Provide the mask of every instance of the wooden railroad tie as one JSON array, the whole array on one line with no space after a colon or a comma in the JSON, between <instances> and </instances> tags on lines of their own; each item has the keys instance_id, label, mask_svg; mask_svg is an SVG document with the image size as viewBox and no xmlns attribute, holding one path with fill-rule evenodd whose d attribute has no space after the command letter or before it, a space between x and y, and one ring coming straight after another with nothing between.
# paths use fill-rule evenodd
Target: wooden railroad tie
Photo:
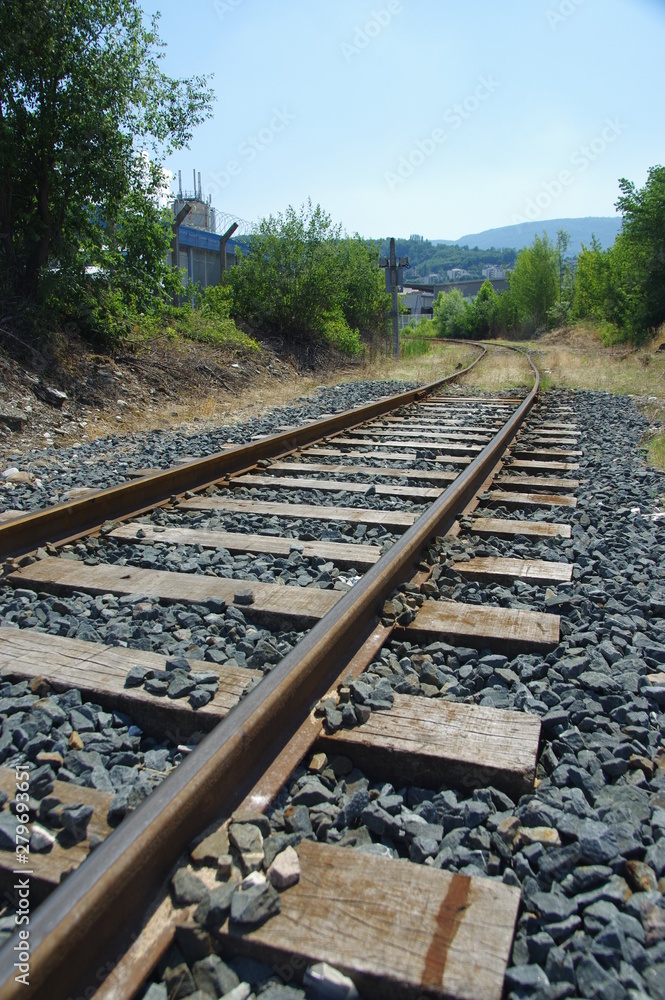
<instances>
[{"instance_id":1,"label":"wooden railroad tie","mask_svg":"<svg viewBox=\"0 0 665 1000\"><path fill-rule=\"evenodd\" d=\"M572 564L549 561L499 557L475 557L467 561L455 562L449 568L461 575L492 582L511 581L518 579L540 584L558 584L572 581Z\"/></svg>"},{"instance_id":2,"label":"wooden railroad tie","mask_svg":"<svg viewBox=\"0 0 665 1000\"><path fill-rule=\"evenodd\" d=\"M76 688L87 698L108 710L127 712L143 730L162 736L167 731L175 743L195 733L210 731L237 703L250 684L262 676L262 671L193 659L189 662L193 670L214 670L219 676L219 687L209 704L194 711L186 699L157 698L140 687L125 688L127 672L136 665L157 671L164 671L167 656L151 652L45 634L34 630L0 627L0 674L27 680L42 676L57 692Z\"/></svg>"},{"instance_id":3,"label":"wooden railroad tie","mask_svg":"<svg viewBox=\"0 0 665 1000\"><path fill-rule=\"evenodd\" d=\"M299 956L303 965L324 961L351 976L367 1000L388 1000L393 997L420 997L425 990L428 996L478 1000L500 1000L520 901L520 891L489 879L464 876L417 865L409 861L382 858L362 852L303 840L297 847L301 870L300 882L282 895L282 912L258 928L238 934L225 922L218 933L224 947L292 970L292 956Z\"/></svg>"},{"instance_id":4,"label":"wooden railroad tie","mask_svg":"<svg viewBox=\"0 0 665 1000\"><path fill-rule=\"evenodd\" d=\"M471 533L502 537L512 537L519 534L529 538L556 537L571 538L571 526L567 524L548 522L525 521L513 519L508 519L477 517L472 520Z\"/></svg>"},{"instance_id":5,"label":"wooden railroad tie","mask_svg":"<svg viewBox=\"0 0 665 1000\"><path fill-rule=\"evenodd\" d=\"M465 644L477 648L489 648L508 652L512 654L522 651L551 651L559 642L559 616L545 613L483 605L467 604L457 602L425 601L412 622L405 629L407 636L420 639L424 636L447 638L460 645Z\"/></svg>"},{"instance_id":6,"label":"wooden railroad tie","mask_svg":"<svg viewBox=\"0 0 665 1000\"><path fill-rule=\"evenodd\" d=\"M79 866L87 857L90 852L90 838L95 835L104 839L113 831L105 819L113 797L111 793L103 792L67 782L56 780L53 794L65 806L82 804L93 807L94 811L88 826L85 839L64 848L57 839L50 851L43 853L30 851L30 898L33 905L40 903L60 884L62 877ZM12 894L16 880L16 859L14 853L2 850L0 854L0 888ZM16 794L16 768L0 767L0 789L13 799Z\"/></svg>"},{"instance_id":7,"label":"wooden railroad tie","mask_svg":"<svg viewBox=\"0 0 665 1000\"><path fill-rule=\"evenodd\" d=\"M367 723L355 728L340 730L317 741L317 747L329 753L346 755L372 779L391 782L396 788L410 784L437 789L443 784L469 788L493 786L501 788L515 799L533 789L541 724L537 716L524 712L499 710L495 708L396 694L392 709L372 712Z\"/></svg>"},{"instance_id":8,"label":"wooden railroad tie","mask_svg":"<svg viewBox=\"0 0 665 1000\"><path fill-rule=\"evenodd\" d=\"M180 502L178 510L192 510L252 514L310 520L337 521L375 526L381 525L390 530L403 531L414 523L419 515L415 513L317 505L291 504L284 502L258 501L237 499L228 496L217 495L209 497L197 497Z\"/></svg>"},{"instance_id":9,"label":"wooden railroad tie","mask_svg":"<svg viewBox=\"0 0 665 1000\"><path fill-rule=\"evenodd\" d=\"M236 533L217 530L182 528L162 528L135 522L122 525L110 533L110 537L123 542L144 545L163 543L173 545L200 545L206 548L222 548L232 553L254 553L288 557L293 548L300 550L305 558L319 557L343 567L369 568L377 562L381 554L380 547L372 545L318 541L302 541L270 535Z\"/></svg>"}]
</instances>

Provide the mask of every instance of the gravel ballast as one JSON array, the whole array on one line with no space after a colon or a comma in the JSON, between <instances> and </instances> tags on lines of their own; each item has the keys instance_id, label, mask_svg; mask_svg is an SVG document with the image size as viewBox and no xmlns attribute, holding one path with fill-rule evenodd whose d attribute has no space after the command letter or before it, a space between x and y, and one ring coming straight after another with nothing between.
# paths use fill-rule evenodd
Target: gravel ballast
<instances>
[{"instance_id":1,"label":"gravel ballast","mask_svg":"<svg viewBox=\"0 0 665 1000\"><path fill-rule=\"evenodd\" d=\"M247 443L257 436L272 434L285 426L300 426L325 414L337 413L381 397L416 388L414 384L394 381L365 381L320 388L311 398L300 398L289 405L277 408L260 417L242 423L184 436L172 431L117 435L68 448L49 447L26 454L9 453L1 472L14 468L35 478L31 483L9 483L0 478L0 509L32 510L68 499L69 490L84 487L103 489L123 482L128 473L146 467L167 468L176 464L186 456L194 459L216 453L229 444Z\"/></svg>"}]
</instances>

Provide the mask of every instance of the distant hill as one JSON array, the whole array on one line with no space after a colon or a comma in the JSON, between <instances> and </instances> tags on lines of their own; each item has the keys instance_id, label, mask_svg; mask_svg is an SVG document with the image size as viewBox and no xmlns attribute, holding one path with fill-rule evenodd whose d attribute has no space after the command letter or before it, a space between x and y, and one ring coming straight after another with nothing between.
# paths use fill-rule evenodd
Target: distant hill
<instances>
[{"instance_id":1,"label":"distant hill","mask_svg":"<svg viewBox=\"0 0 665 1000\"><path fill-rule=\"evenodd\" d=\"M543 220L490 229L474 234L465 235L455 240L437 239L430 240L432 244L465 246L487 250L491 248L510 247L519 250L531 244L535 235L542 236L543 231L547 232L549 238L555 242L558 229L565 229L571 236L569 253L576 254L580 252L582 243L589 246L593 234L605 248L611 246L621 228L622 219L619 215L608 217L592 217Z\"/></svg>"}]
</instances>

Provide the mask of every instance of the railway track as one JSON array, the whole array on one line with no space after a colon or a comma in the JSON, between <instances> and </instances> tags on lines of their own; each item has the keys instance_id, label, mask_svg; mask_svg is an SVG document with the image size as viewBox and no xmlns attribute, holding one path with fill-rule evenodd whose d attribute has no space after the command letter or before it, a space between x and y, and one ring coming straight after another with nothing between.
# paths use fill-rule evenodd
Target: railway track
<instances>
[{"instance_id":1,"label":"railway track","mask_svg":"<svg viewBox=\"0 0 665 1000\"><path fill-rule=\"evenodd\" d=\"M558 614L572 585L580 432L568 403L537 405L538 375L533 389L524 395L465 396L436 384L167 471L148 473L129 484L0 524L0 547L17 605L0 631L0 667L15 683L3 695L24 700L15 711L50 711L50 734L4 726L31 756L31 813L50 849L29 852L33 899L46 899L30 919L29 988L17 981L13 938L0 953L0 997L137 997L152 979L150 999L217 994L239 980L220 954L251 981L253 958L278 982L296 984L306 969L324 961L349 975L364 996L501 996L521 901L546 928L545 904L511 862L515 851L529 863L575 835L517 813L548 773L547 742L567 731L554 703L526 692L519 707L502 695L524 676L537 680L569 652ZM277 892L258 874L277 858L276 868L297 863L300 878ZM510 989L541 989L532 962L518 961L507 975ZM139 782L127 775L144 730L155 749L143 749ZM495 680L494 694L475 699L468 685L473 677ZM52 692L79 691L67 718ZM15 792L15 771L5 765L0 778L9 800ZM17 862L10 853L4 864L4 885L12 888ZM90 642L101 619L114 644ZM71 614L80 614L89 634L72 633ZM118 762L109 774L96 770L107 755ZM119 610L132 608L131 629ZM167 642L155 653L168 619Z\"/></svg>"}]
</instances>

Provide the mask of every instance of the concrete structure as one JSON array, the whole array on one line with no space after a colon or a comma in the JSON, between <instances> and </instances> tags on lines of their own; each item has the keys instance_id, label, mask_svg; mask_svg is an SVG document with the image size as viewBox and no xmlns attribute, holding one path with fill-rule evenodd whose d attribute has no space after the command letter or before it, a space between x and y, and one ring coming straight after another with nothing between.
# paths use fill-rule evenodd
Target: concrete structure
<instances>
[{"instance_id":1,"label":"concrete structure","mask_svg":"<svg viewBox=\"0 0 665 1000\"><path fill-rule=\"evenodd\" d=\"M185 272L185 283L190 280L204 288L221 283L220 254L221 236L196 227L182 224L179 228L179 242L178 267ZM236 260L235 253L239 240L229 238L225 248L225 270L234 265ZM171 263L171 254L168 261Z\"/></svg>"},{"instance_id":2,"label":"concrete structure","mask_svg":"<svg viewBox=\"0 0 665 1000\"><path fill-rule=\"evenodd\" d=\"M432 316L434 297L432 292L423 291L409 287L405 287L404 294L400 296L400 302L402 306L407 308L408 312L407 318L407 322L412 319L417 320L426 315ZM406 314L400 314L401 319Z\"/></svg>"}]
</instances>

